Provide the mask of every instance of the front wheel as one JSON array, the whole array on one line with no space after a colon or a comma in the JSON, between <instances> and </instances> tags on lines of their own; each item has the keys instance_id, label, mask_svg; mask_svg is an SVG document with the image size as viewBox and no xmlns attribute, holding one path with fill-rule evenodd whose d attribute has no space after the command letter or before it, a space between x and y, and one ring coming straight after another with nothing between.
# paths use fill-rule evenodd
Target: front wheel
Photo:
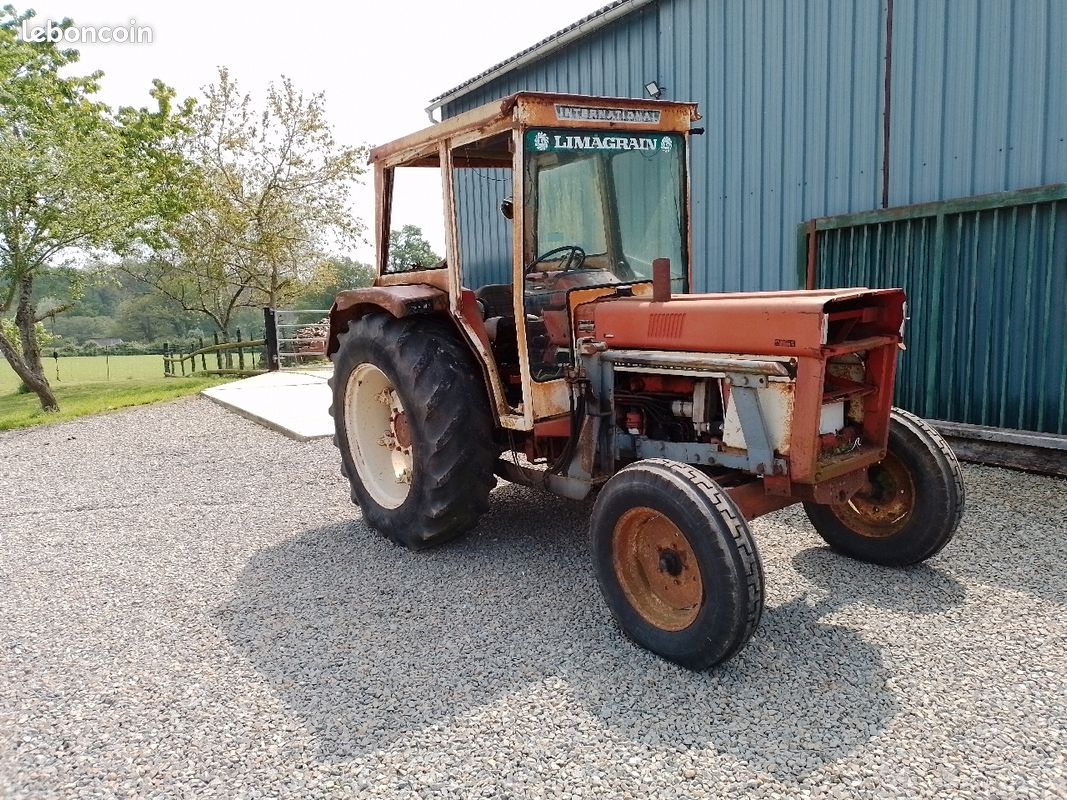
<instances>
[{"instance_id":1,"label":"front wheel","mask_svg":"<svg viewBox=\"0 0 1067 800\"><path fill-rule=\"evenodd\" d=\"M886 459L868 468L868 486L844 502L827 505L805 503L805 511L817 531L832 549L859 560L887 566L906 566L921 562L935 555L953 538L963 513L965 495L961 468L955 455L941 436L921 418L900 409L892 409Z\"/></svg>"},{"instance_id":2,"label":"front wheel","mask_svg":"<svg viewBox=\"0 0 1067 800\"><path fill-rule=\"evenodd\" d=\"M593 508L591 523L591 542L597 578L609 609L624 633L640 646L690 669L706 669L732 656L748 641L757 626L763 609L763 574L758 554L746 521L729 496L714 481L691 466L663 459L646 459L623 468L605 484Z\"/></svg>"}]
</instances>

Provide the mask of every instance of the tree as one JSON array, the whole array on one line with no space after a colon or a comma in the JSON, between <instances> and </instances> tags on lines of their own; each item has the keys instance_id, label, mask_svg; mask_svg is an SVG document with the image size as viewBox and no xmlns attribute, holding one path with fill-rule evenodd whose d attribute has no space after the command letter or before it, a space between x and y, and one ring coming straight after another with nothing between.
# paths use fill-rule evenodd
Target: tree
<instances>
[{"instance_id":1,"label":"tree","mask_svg":"<svg viewBox=\"0 0 1067 800\"><path fill-rule=\"evenodd\" d=\"M118 334L123 338L134 341L152 342L166 336L180 336L190 328L190 320L187 313L177 307L169 298L154 292L124 299L119 306L116 321Z\"/></svg>"},{"instance_id":2,"label":"tree","mask_svg":"<svg viewBox=\"0 0 1067 800\"><path fill-rule=\"evenodd\" d=\"M38 395L44 410L58 410L58 403L43 372L38 324L43 317L65 309L52 307L41 315L34 297L34 280L54 262L73 250L104 248L122 250L150 233L154 221L183 212L184 160L171 147L191 106L174 107L174 91L157 80L152 86L155 109L112 108L94 99L102 73L70 77L67 70L79 60L77 51L60 49L52 42L24 42L16 35L21 24L33 17L33 12L18 13L11 5L0 10L0 318L14 310L13 326L0 326L0 351L26 386ZM73 24L68 18L58 26L64 30Z\"/></svg>"},{"instance_id":3,"label":"tree","mask_svg":"<svg viewBox=\"0 0 1067 800\"><path fill-rule=\"evenodd\" d=\"M429 267L441 261L441 257L435 254L429 242L424 238L422 229L418 226L409 224L404 226L399 230L392 230L389 237L388 266L390 271L404 271L414 266Z\"/></svg>"},{"instance_id":4,"label":"tree","mask_svg":"<svg viewBox=\"0 0 1067 800\"><path fill-rule=\"evenodd\" d=\"M205 314L226 333L238 308L253 306L278 306L293 300L329 261L332 250L357 243L364 229L349 207L349 190L364 172L367 148L338 145L326 119L324 95L299 92L287 78L269 86L262 109L257 109L249 95L241 92L227 70L220 69L217 83L204 89L204 97L193 115L193 131L187 146L188 155L198 168L201 182L198 206L165 229L166 247L159 248L139 276L187 309Z\"/></svg>"},{"instance_id":5,"label":"tree","mask_svg":"<svg viewBox=\"0 0 1067 800\"><path fill-rule=\"evenodd\" d=\"M90 316L75 314L61 316L57 318L54 326L55 332L61 342L76 341L80 342L92 338L111 338L117 336L116 324L114 319L110 316Z\"/></svg>"},{"instance_id":6,"label":"tree","mask_svg":"<svg viewBox=\"0 0 1067 800\"><path fill-rule=\"evenodd\" d=\"M313 309L328 309L338 294L345 290L370 286L375 278L372 266L344 257L328 260L295 300L295 304L298 308Z\"/></svg>"}]
</instances>

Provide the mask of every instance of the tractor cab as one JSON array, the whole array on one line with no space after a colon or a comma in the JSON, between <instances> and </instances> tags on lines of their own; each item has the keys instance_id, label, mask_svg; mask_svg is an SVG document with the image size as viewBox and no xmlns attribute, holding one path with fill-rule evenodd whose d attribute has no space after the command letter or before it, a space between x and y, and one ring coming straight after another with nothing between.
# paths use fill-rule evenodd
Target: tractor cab
<instances>
[{"instance_id":1,"label":"tractor cab","mask_svg":"<svg viewBox=\"0 0 1067 800\"><path fill-rule=\"evenodd\" d=\"M499 426L530 431L535 422L569 413L571 403L564 373L576 365L574 307L607 296L650 296L653 260L668 258L674 292L687 292L690 284L687 148L691 123L700 118L693 103L521 93L451 119L372 151L378 200L376 210L377 288L415 287L426 313L450 312L483 367ZM389 232L393 228L392 208L407 201L395 176L411 167L439 168L444 206L445 259L440 263L390 265ZM342 296L335 311L344 314L346 298Z\"/></svg>"}]
</instances>

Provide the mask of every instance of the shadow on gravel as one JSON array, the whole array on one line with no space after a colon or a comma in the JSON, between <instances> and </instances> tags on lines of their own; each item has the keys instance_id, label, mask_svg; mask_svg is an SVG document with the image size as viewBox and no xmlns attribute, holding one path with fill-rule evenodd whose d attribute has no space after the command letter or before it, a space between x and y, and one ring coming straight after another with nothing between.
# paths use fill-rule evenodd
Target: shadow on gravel
<instances>
[{"instance_id":1,"label":"shadow on gravel","mask_svg":"<svg viewBox=\"0 0 1067 800\"><path fill-rule=\"evenodd\" d=\"M589 505L552 503L546 514L547 495L509 485L496 489L491 511L473 534L446 548L416 555L390 545L360 522L312 530L252 558L239 580L234 600L217 611L220 628L317 738L322 759L343 760L385 747L408 733L436 725L460 724L469 712L536 689L549 677L564 680L574 700L567 714L598 717L615 735L664 749L711 746L779 779L803 775L863 745L882 730L897 711L879 650L849 628L820 622L820 616L846 603L907 604L908 582L924 582L928 608L906 608L924 613L959 603L964 595L959 585L932 569L904 572L873 570L816 549L798 554L793 563L822 599L800 596L780 607L768 608L755 638L738 657L710 673L694 675L629 644L613 625L594 581L585 540ZM780 561L766 565L769 581L790 565Z\"/></svg>"},{"instance_id":2,"label":"shadow on gravel","mask_svg":"<svg viewBox=\"0 0 1067 800\"><path fill-rule=\"evenodd\" d=\"M755 637L739 655L707 675L695 676L660 662L634 664L634 669L618 670L609 662L590 660L582 677L571 669L567 675L593 711L627 737L656 744L711 745L780 780L796 779L862 746L888 725L898 708L878 649L848 627L821 622L821 617L852 604L870 605L893 611L920 614L940 613L964 602L964 586L937 570L923 565L907 570L888 570L847 560L826 548L811 548L793 557L793 566L818 589L818 600L804 594L779 607L767 608ZM769 582L786 566L781 563L764 564Z\"/></svg>"},{"instance_id":3,"label":"shadow on gravel","mask_svg":"<svg viewBox=\"0 0 1067 800\"><path fill-rule=\"evenodd\" d=\"M940 613L963 604L966 598L966 590L962 584L937 568L924 564L906 568L885 568L848 559L835 553L827 547L815 547L801 552L792 558L793 567L810 582L829 594L820 603L820 614L848 605L859 604L896 612L915 614L929 614Z\"/></svg>"}]
</instances>

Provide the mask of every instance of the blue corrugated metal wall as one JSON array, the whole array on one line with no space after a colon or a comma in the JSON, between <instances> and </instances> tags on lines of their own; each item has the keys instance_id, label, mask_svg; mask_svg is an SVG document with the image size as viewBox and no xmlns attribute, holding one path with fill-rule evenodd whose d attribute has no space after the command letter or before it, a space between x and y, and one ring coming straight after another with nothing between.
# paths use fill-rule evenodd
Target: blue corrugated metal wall
<instances>
[{"instance_id":1,"label":"blue corrugated metal wall","mask_svg":"<svg viewBox=\"0 0 1067 800\"><path fill-rule=\"evenodd\" d=\"M912 204L1058 183L1067 180L1067 5L1058 0L895 0L890 153L890 205Z\"/></svg>"}]
</instances>

